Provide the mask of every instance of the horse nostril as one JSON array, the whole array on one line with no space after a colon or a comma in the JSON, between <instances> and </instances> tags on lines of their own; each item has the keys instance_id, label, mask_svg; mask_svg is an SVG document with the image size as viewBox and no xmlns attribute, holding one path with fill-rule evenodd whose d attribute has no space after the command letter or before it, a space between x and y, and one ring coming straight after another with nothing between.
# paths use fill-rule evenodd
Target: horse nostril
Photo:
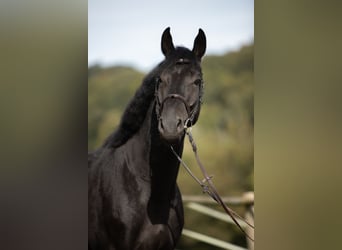
<instances>
[{"instance_id":1,"label":"horse nostril","mask_svg":"<svg viewBox=\"0 0 342 250\"><path fill-rule=\"evenodd\" d=\"M159 122L159 126L161 130L164 130L164 127L162 119L160 119Z\"/></svg>"},{"instance_id":2,"label":"horse nostril","mask_svg":"<svg viewBox=\"0 0 342 250\"><path fill-rule=\"evenodd\" d=\"M178 119L177 126L177 128L182 127L183 127L182 124L182 120L180 119Z\"/></svg>"}]
</instances>

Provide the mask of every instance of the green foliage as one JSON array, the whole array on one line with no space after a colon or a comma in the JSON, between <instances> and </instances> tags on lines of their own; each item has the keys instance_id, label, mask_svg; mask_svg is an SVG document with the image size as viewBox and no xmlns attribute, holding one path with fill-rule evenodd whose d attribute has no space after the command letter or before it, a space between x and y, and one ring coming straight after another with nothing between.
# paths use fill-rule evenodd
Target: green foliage
<instances>
[{"instance_id":1,"label":"green foliage","mask_svg":"<svg viewBox=\"0 0 342 250\"><path fill-rule=\"evenodd\" d=\"M205 84L204 101L198 123L194 127L192 131L198 147L200 157L210 174L214 176L213 180L221 195L239 195L243 192L253 190L254 156L253 140L254 114L253 56L254 44L243 46L240 50L220 56L206 56L203 60L202 66ZM142 81L144 74L128 67L119 67L103 68L95 66L88 69L88 88L89 92L88 101L88 143L90 151L100 145L103 141L115 128L118 124L122 113L125 107ZM213 224L213 219L186 210L186 227L195 231L199 231L240 245L245 240L236 227L215 221L215 226L205 226ZM178 178L178 183L183 194L188 195L202 194L201 189L181 167ZM183 157L184 161L191 167L196 175L200 178L201 174L196 164L195 159L188 141L186 139ZM184 249L213 249L188 239L182 239L179 248Z\"/></svg>"}]
</instances>

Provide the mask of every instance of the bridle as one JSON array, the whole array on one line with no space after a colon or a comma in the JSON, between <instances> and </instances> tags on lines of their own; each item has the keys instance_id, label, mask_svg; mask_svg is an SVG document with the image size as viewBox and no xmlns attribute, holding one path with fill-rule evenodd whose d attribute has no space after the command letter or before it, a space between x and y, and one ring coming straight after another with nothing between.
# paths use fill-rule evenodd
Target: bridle
<instances>
[{"instance_id":1,"label":"bridle","mask_svg":"<svg viewBox=\"0 0 342 250\"><path fill-rule=\"evenodd\" d=\"M187 128L192 126L196 115L198 113L200 106L203 102L202 100L203 92L203 86L204 84L202 79L201 78L201 83L197 86L199 86L199 94L198 99L192 107L189 105L184 96L177 94L170 94L165 97L162 101L160 100L158 95L159 85L161 81L160 77L156 77L155 93L156 107L156 111L157 119L160 120L161 118L161 114L163 110L165 102L169 99L175 99L181 101L184 105L186 109L188 116L184 123L184 127Z\"/></svg>"}]
</instances>

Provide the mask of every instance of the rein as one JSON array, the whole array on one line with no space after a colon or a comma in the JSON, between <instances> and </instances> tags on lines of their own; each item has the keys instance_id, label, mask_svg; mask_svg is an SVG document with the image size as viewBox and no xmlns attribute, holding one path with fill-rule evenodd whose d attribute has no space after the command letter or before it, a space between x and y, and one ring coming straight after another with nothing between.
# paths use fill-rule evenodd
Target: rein
<instances>
[{"instance_id":1,"label":"rein","mask_svg":"<svg viewBox=\"0 0 342 250\"><path fill-rule=\"evenodd\" d=\"M199 108L202 103L203 85L203 81L201 81L199 94L199 99L196 103L194 108L192 109L184 97L178 94L169 94L160 102L158 94L160 79L158 76L157 80L157 84L155 85L155 89L156 111L157 119L160 120L161 118L160 116L164 106L164 103L169 99L176 99L182 102L187 110L188 116L184 123L184 127L186 135L187 135L193 151L195 155L196 160L201 170L204 177L203 181L199 180L181 158L175 151L171 145L170 146L173 153L185 169L190 175L203 189L203 193L207 193L211 197L219 204L220 204L227 214L231 217L234 222L239 228L250 240L254 242L254 239L246 233L246 232L238 222L236 218L238 218L245 222L248 226L254 229L254 225L252 225L227 206L223 201L214 185L212 181L212 176L209 176L206 170L200 160L197 151L197 147L191 133L191 126L192 128L194 118L199 109Z\"/></svg>"},{"instance_id":2,"label":"rein","mask_svg":"<svg viewBox=\"0 0 342 250\"><path fill-rule=\"evenodd\" d=\"M211 179L214 176L209 176L206 170L200 160L197 151L197 147L195 142L191 133L191 127L188 127L185 122L185 127L184 125L186 135L187 135L193 151L195 155L196 160L201 170L204 177L202 181L195 176L190 169L175 151L172 146L170 146L173 153L177 158L185 169L190 175L203 189L203 193L207 193L211 197L219 204L222 206L225 211L232 219L239 228L250 240L254 242L254 239L250 236L245 231L238 222L235 217L239 218L243 221L249 226L254 229L254 225L252 225L227 206L223 201L213 183Z\"/></svg>"}]
</instances>

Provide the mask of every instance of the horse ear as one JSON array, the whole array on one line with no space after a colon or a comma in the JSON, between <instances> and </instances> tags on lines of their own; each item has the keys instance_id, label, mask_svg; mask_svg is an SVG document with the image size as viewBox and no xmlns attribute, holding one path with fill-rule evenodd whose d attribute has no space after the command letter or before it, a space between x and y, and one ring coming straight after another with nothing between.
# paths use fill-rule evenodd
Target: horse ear
<instances>
[{"instance_id":1,"label":"horse ear","mask_svg":"<svg viewBox=\"0 0 342 250\"><path fill-rule=\"evenodd\" d=\"M175 50L172 39L172 37L170 33L170 27L169 27L165 29L162 35L161 46L162 51L165 56L168 56L171 52Z\"/></svg>"},{"instance_id":2,"label":"horse ear","mask_svg":"<svg viewBox=\"0 0 342 250\"><path fill-rule=\"evenodd\" d=\"M203 56L206 50L206 38L205 34L202 29L199 29L198 35L196 37L194 41L193 51L197 58L200 60Z\"/></svg>"}]
</instances>

